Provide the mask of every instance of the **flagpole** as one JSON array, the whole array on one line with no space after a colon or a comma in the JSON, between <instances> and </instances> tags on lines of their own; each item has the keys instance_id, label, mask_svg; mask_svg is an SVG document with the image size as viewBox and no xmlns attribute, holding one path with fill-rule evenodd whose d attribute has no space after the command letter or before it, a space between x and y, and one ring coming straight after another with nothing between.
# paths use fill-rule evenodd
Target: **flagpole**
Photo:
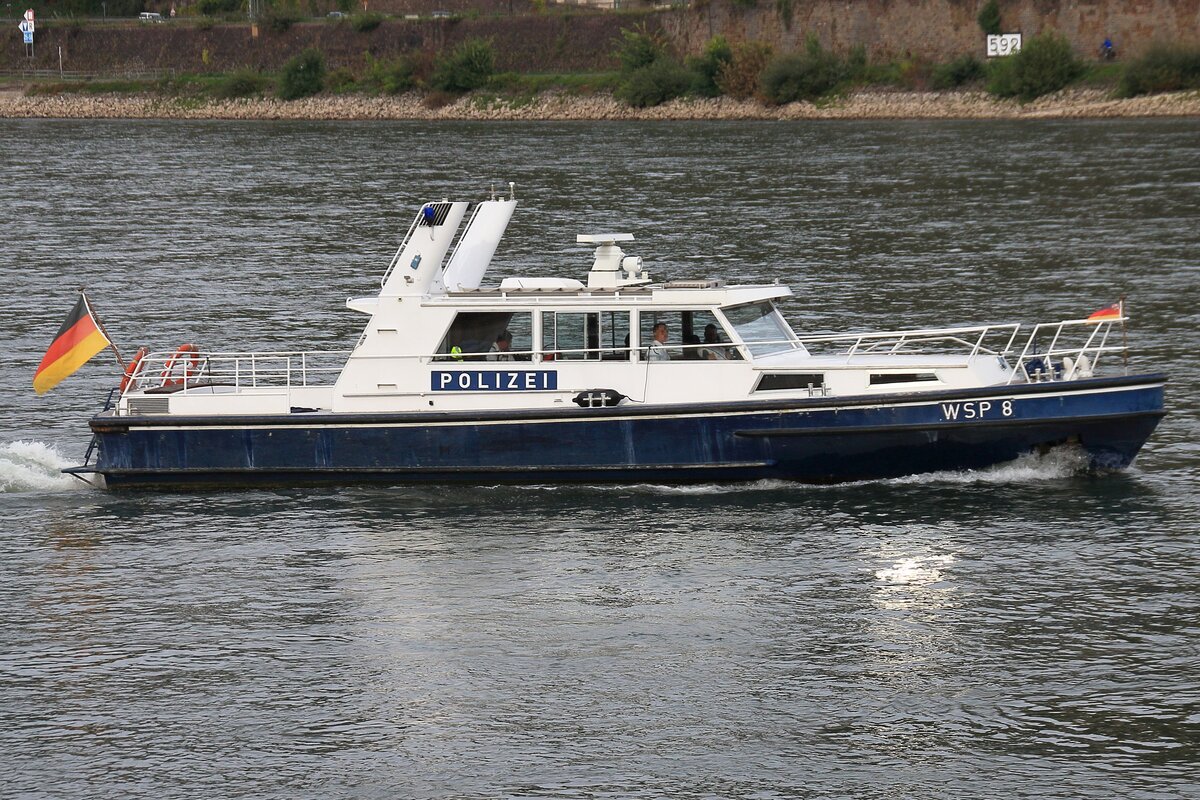
<instances>
[{"instance_id":1,"label":"flagpole","mask_svg":"<svg viewBox=\"0 0 1200 800\"><path fill-rule=\"evenodd\" d=\"M1119 307L1121 319L1122 331L1123 353L1123 363L1125 374L1128 375L1128 351L1127 334L1125 320L1125 295L1121 295L1119 299Z\"/></svg>"},{"instance_id":2,"label":"flagpole","mask_svg":"<svg viewBox=\"0 0 1200 800\"><path fill-rule=\"evenodd\" d=\"M123 372L125 365L120 354L119 350L100 319L94 311L86 294L85 290L81 287L79 290L89 314L105 337L114 353L119 366Z\"/></svg>"}]
</instances>

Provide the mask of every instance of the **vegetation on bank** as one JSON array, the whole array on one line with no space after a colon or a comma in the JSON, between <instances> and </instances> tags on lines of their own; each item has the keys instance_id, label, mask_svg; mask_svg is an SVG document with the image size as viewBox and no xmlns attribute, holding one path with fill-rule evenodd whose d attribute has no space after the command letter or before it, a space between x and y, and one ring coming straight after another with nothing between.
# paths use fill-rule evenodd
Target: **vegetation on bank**
<instances>
[{"instance_id":1,"label":"vegetation on bank","mask_svg":"<svg viewBox=\"0 0 1200 800\"><path fill-rule=\"evenodd\" d=\"M644 30L626 29L615 51L623 70L617 96L634 106L649 106L687 95L704 96L724 94L739 98L753 96L775 105L799 101L818 102L864 86L940 91L976 86L999 98L1016 98L1025 103L1088 78L1094 83L1118 83L1126 96L1140 92L1193 87L1200 78L1200 51L1166 47L1130 64L1123 72L1115 73L1109 64L1088 65L1076 56L1065 38L1051 30L1031 38L1017 54L985 63L972 55L964 55L945 63L927 63L913 58L874 63L860 46L843 55L824 49L814 34L809 36L802 51L774 56L766 44L750 42L732 48L721 36L710 41L703 55L682 64L669 53L663 40ZM991 15L981 14L980 26L999 24Z\"/></svg>"},{"instance_id":2,"label":"vegetation on bank","mask_svg":"<svg viewBox=\"0 0 1200 800\"><path fill-rule=\"evenodd\" d=\"M1016 55L986 62L967 54L941 64L910 58L875 62L861 47L842 54L825 49L811 33L801 51L776 55L766 43L751 41L732 45L720 35L710 40L699 55L682 58L672 51L663 33L643 25L622 30L612 52L620 70L612 72L565 74L497 72L493 42L472 37L441 53L415 50L392 58L375 57L367 50L357 64L330 64L320 50L309 48L286 63L280 72L272 74L243 69L222 75L186 75L160 81L104 81L36 84L30 91L37 94L73 92L152 92L192 99L276 96L287 101L321 93L389 95L415 90L426 92L426 105L439 106L471 92L482 100L503 99L520 104L547 90L576 95L610 92L631 107L651 107L679 97L755 98L774 105L803 101L820 103L863 87L942 91L976 87L998 97L1029 101L1077 83L1109 87L1120 97L1200 88L1200 46L1158 45L1131 62L1086 62L1075 55L1065 38L1051 30L1030 38ZM351 17L356 29L369 30L381 21L375 14ZM999 25L991 15L980 12L980 27ZM282 16L274 24L291 24Z\"/></svg>"}]
</instances>

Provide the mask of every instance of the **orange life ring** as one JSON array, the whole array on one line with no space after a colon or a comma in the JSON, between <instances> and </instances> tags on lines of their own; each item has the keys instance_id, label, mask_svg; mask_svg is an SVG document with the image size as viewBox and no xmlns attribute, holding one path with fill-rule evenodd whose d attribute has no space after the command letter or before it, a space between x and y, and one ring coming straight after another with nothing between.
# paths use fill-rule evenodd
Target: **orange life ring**
<instances>
[{"instance_id":1,"label":"orange life ring","mask_svg":"<svg viewBox=\"0 0 1200 800\"><path fill-rule=\"evenodd\" d=\"M198 349L194 344L186 343L180 345L165 363L161 374L162 386L182 385L188 379L198 374L201 370L201 361ZM177 364L181 365L183 369L182 376L175 378L171 377Z\"/></svg>"},{"instance_id":2,"label":"orange life ring","mask_svg":"<svg viewBox=\"0 0 1200 800\"><path fill-rule=\"evenodd\" d=\"M129 386L137 379L146 366L145 359L149 352L146 347L139 347L125 369L120 384L120 390L123 394Z\"/></svg>"}]
</instances>

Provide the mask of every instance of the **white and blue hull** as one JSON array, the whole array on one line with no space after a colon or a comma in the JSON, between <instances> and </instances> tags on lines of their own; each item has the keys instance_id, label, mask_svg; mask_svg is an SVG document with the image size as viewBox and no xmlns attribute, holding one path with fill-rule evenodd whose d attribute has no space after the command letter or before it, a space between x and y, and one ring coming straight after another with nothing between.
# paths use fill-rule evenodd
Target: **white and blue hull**
<instances>
[{"instance_id":1,"label":"white and blue hull","mask_svg":"<svg viewBox=\"0 0 1200 800\"><path fill-rule=\"evenodd\" d=\"M817 483L872 479L935 471L983 468L1060 444L1076 443L1097 469L1118 469L1128 466L1164 414L1164 375L1146 375L905 394L688 405L625 404L608 408L489 412L347 413L315 412L265 416L98 416L90 423L97 440L97 460L87 471L101 474L110 488L378 483L623 482L685 483L772 478Z\"/></svg>"}]
</instances>

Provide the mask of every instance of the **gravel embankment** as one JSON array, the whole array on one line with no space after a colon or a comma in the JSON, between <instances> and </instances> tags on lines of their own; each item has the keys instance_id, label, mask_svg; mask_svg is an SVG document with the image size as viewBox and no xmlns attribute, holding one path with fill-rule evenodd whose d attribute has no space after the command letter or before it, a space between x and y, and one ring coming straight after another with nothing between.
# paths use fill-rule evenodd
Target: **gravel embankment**
<instances>
[{"instance_id":1,"label":"gravel embankment","mask_svg":"<svg viewBox=\"0 0 1200 800\"><path fill-rule=\"evenodd\" d=\"M1118 100L1110 98L1104 90L1076 89L1057 93L1027 104L994 99L982 92L895 92L863 91L819 105L800 103L776 106L727 98L678 100L650 109L634 109L621 104L610 95L580 97L548 92L528 101L509 101L468 96L436 109L425 106L422 95L412 93L393 97L321 96L288 102L272 99L210 101L143 95L71 95L27 96L20 90L0 91L0 118L254 119L359 120L382 119L429 120L565 120L924 119L1075 118L1200 116L1200 91L1182 92Z\"/></svg>"}]
</instances>

